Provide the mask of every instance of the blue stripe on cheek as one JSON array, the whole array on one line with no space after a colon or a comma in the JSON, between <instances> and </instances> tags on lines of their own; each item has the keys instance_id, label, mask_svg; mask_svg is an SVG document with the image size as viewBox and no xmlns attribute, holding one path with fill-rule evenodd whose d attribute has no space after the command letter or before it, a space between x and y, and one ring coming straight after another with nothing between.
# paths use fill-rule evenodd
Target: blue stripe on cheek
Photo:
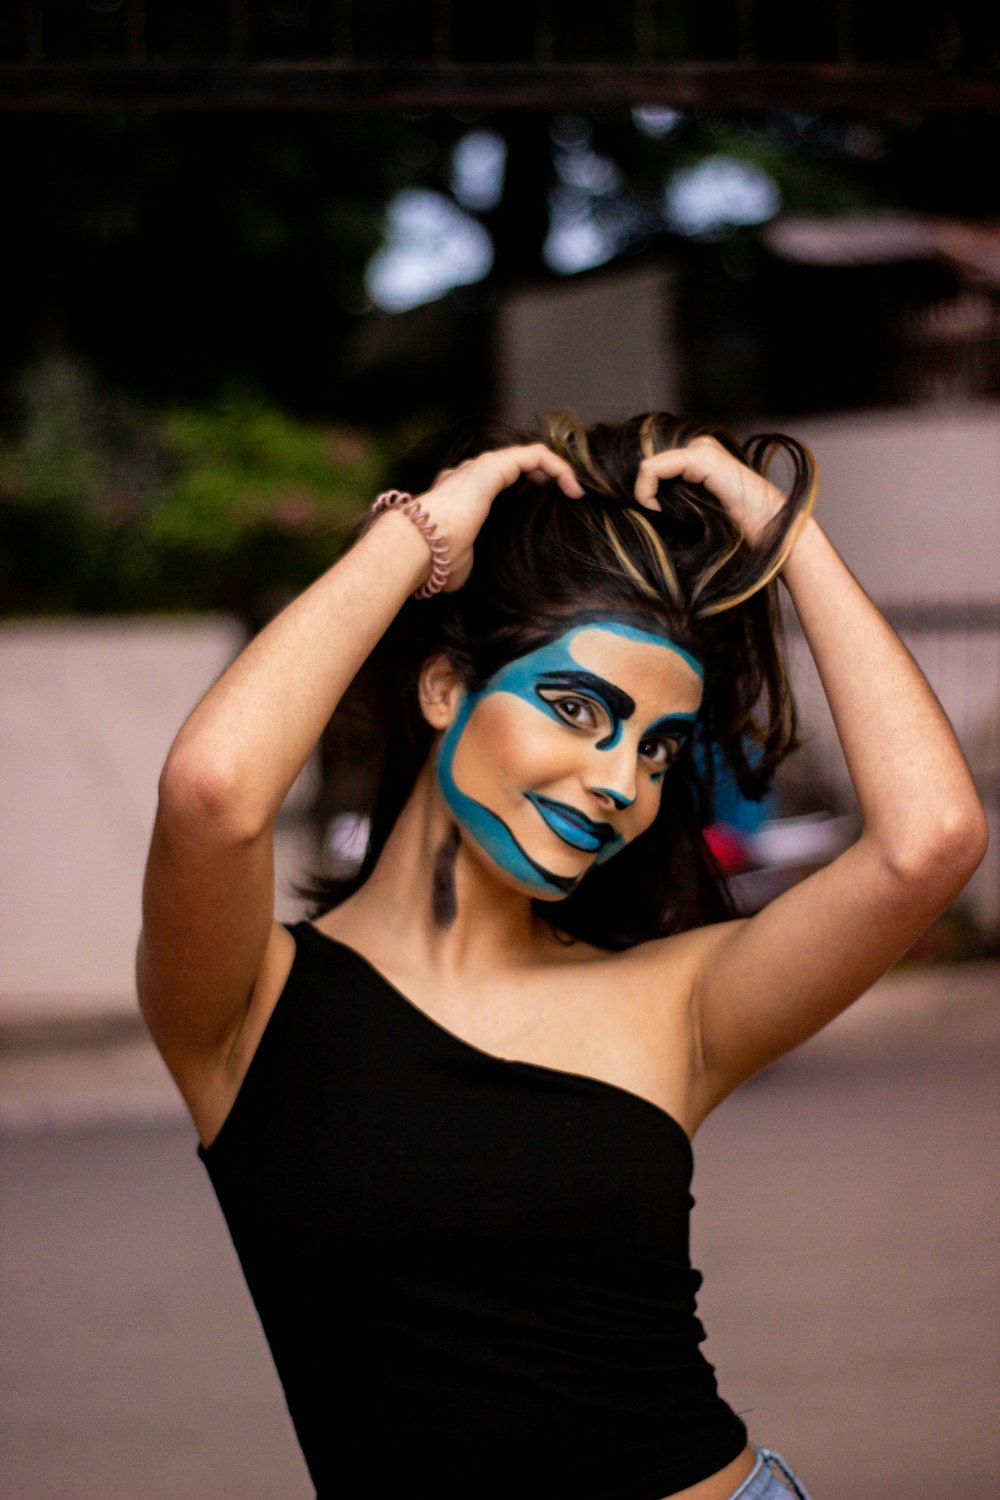
<instances>
[{"instance_id":1,"label":"blue stripe on cheek","mask_svg":"<svg viewBox=\"0 0 1000 1500\"><path fill-rule=\"evenodd\" d=\"M502 819L482 804L461 791L454 778L453 763L458 743L474 708L485 693L467 694L441 742L436 763L438 783L444 800L459 826L494 859L498 866L541 895L566 896L576 883L576 879L563 877L546 871L527 855Z\"/></svg>"}]
</instances>

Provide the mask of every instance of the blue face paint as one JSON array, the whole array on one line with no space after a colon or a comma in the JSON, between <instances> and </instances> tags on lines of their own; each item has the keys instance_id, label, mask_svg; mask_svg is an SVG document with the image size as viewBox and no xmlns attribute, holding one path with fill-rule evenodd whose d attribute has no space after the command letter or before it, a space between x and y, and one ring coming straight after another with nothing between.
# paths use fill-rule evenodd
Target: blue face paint
<instances>
[{"instance_id":1,"label":"blue face paint","mask_svg":"<svg viewBox=\"0 0 1000 1500\"><path fill-rule=\"evenodd\" d=\"M599 749L610 750L620 742L624 722L635 713L635 701L621 688L584 667L573 654L573 642L581 632L602 629L628 640L657 645L678 655L703 679L702 665L667 637L620 621L593 618L572 627L554 641L505 665L477 692L465 694L455 718L443 736L436 763L438 781L444 800L460 828L506 872L544 897L567 896L585 875L561 876L532 859L502 818L460 789L452 771L457 747L473 711L490 693L511 693L566 727L567 721L544 693L584 694L604 705L612 729L596 744ZM594 863L603 863L625 846L626 839L608 824L597 822L573 807L528 790L524 794L551 830L571 847L594 855ZM697 713L676 713L659 719L642 734L641 741L655 737L682 740L692 728ZM632 804L620 793L605 789L618 808ZM663 771L653 773L653 780L662 781Z\"/></svg>"}]
</instances>

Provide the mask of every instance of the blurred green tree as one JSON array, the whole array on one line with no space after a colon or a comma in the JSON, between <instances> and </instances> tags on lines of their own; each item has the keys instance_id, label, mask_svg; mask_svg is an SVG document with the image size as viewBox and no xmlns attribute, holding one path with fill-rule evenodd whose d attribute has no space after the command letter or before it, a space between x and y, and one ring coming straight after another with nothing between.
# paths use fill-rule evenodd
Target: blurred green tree
<instances>
[{"instance_id":1,"label":"blurred green tree","mask_svg":"<svg viewBox=\"0 0 1000 1500\"><path fill-rule=\"evenodd\" d=\"M347 528L370 499L386 463L382 441L359 429L323 425L291 416L256 396L237 393L205 406L155 410L111 389L102 389L82 362L62 357L30 367L22 383L22 420L0 447L0 612L8 616L44 613L127 613L172 610L226 610L239 614L252 629L329 564Z\"/></svg>"}]
</instances>

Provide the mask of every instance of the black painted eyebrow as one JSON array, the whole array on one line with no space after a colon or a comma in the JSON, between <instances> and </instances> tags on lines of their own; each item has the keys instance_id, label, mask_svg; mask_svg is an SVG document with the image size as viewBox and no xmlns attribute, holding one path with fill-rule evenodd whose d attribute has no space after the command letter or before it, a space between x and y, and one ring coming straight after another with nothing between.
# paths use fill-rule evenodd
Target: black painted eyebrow
<instances>
[{"instance_id":1,"label":"black painted eyebrow","mask_svg":"<svg viewBox=\"0 0 1000 1500\"><path fill-rule=\"evenodd\" d=\"M684 716L666 716L649 727L645 734L644 738L665 734L682 741L688 737L694 728L694 721Z\"/></svg>"},{"instance_id":2,"label":"black painted eyebrow","mask_svg":"<svg viewBox=\"0 0 1000 1500\"><path fill-rule=\"evenodd\" d=\"M538 682L539 687L563 688L594 693L603 698L609 708L618 719L628 719L634 714L636 705L631 696L614 684L593 673L581 669L577 671L567 671L547 672L540 675Z\"/></svg>"}]
</instances>

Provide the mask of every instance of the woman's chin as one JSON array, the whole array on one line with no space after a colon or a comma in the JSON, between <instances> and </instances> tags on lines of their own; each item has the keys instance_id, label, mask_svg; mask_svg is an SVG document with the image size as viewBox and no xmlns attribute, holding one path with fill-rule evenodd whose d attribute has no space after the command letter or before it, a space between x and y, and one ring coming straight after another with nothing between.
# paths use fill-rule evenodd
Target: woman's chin
<instances>
[{"instance_id":1,"label":"woman's chin","mask_svg":"<svg viewBox=\"0 0 1000 1500\"><path fill-rule=\"evenodd\" d=\"M556 851L554 856L550 850L530 850L530 857L538 869L538 881L524 879L496 862L487 854L494 871L508 886L516 888L534 899L556 903L563 901L576 889L593 864L592 857L586 856L565 858L566 850Z\"/></svg>"},{"instance_id":2,"label":"woman's chin","mask_svg":"<svg viewBox=\"0 0 1000 1500\"><path fill-rule=\"evenodd\" d=\"M593 863L592 857L583 854L575 860L564 847L557 850L529 848L518 845L519 855L529 860L538 870L538 879L528 878L510 868L496 855L479 843L467 828L462 828L462 845L496 881L508 890L515 890L528 897L549 902L559 902L565 899L578 885Z\"/></svg>"}]
</instances>

